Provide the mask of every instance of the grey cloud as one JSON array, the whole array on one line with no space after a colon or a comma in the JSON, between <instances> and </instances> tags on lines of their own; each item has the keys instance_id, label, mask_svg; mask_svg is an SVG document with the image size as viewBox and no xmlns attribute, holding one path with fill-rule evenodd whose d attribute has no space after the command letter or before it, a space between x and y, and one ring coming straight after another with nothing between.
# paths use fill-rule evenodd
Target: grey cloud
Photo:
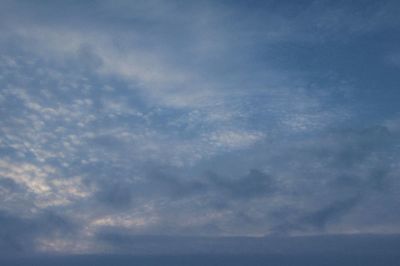
<instances>
[{"instance_id":1,"label":"grey cloud","mask_svg":"<svg viewBox=\"0 0 400 266\"><path fill-rule=\"evenodd\" d=\"M199 200L203 203L195 208L203 210L233 211L228 224L233 228L244 222L249 226L261 226L266 221L272 233L288 234L295 232L328 231L337 224L351 224L354 217L350 214L362 215L362 209L371 193L390 193L390 186L398 183L394 177L395 170L388 160L392 154L390 147L393 142L393 136L386 128L377 126L361 130L344 130L328 133L310 142L298 143L293 147L276 149L277 154L262 153L257 155L262 165L267 166L271 174L259 170L253 165L247 173L242 168L241 173L229 169L229 165L236 165L240 160L243 167L249 167L241 157L225 158L225 162L217 160L216 172L187 172L177 168L163 168L151 163L140 181L132 183L122 176L129 177L129 169L121 176L116 169L108 171L104 178L103 183L99 183L100 190L96 197L101 203L117 208L134 208L136 202L151 200L158 206L164 199L169 199L168 207L163 207L161 220L173 224L175 217L167 215L168 209L179 212L179 217L184 217L192 212L194 208L191 203ZM221 224L215 223L213 229L206 227L214 225L206 223L196 229L191 227L193 232L217 232L222 229ZM184 231L186 230L173 225L167 232ZM275 163L275 160L282 160L280 156L286 156L282 162ZM173 204L182 204L176 211ZM264 215L258 214L255 210L262 211ZM308 206L308 210L303 208L302 204ZM153 230L160 230L157 224ZM315 167L316 163L324 167ZM258 205L252 206L253 200ZM274 205L268 202L279 202ZM223 172L217 173L224 168ZM380 154L379 158L374 156Z\"/></svg>"},{"instance_id":2,"label":"grey cloud","mask_svg":"<svg viewBox=\"0 0 400 266\"><path fill-rule=\"evenodd\" d=\"M327 206L312 213L308 214L301 218L299 222L300 226L306 226L310 225L319 229L324 229L328 223L334 222L338 220L352 209L361 200L357 197L354 198L342 200L331 203Z\"/></svg>"},{"instance_id":3,"label":"grey cloud","mask_svg":"<svg viewBox=\"0 0 400 266\"><path fill-rule=\"evenodd\" d=\"M150 186L156 190L160 189L168 194L174 198L179 199L192 196L200 193L206 193L209 189L208 185L202 180L195 179L191 176L186 176L181 174L176 169L172 169L168 171L161 171L155 172L153 171L147 175L148 181Z\"/></svg>"},{"instance_id":4,"label":"grey cloud","mask_svg":"<svg viewBox=\"0 0 400 266\"><path fill-rule=\"evenodd\" d=\"M126 250L138 243L130 233L159 233L211 235L233 234L254 235L273 233L289 234L350 232L356 227L362 232L398 232L399 216L394 212L399 202L399 160L397 120L386 123L387 118L397 115L397 75L392 68L380 66L376 58L392 47L397 49L398 3L394 1L361 4L356 1L309 1L305 3L246 2L240 1L234 3L205 1L201 3L146 1L133 3L129 1L59 2L33 4L25 1L3 1L1 10L0 63L0 157L14 166L11 176L29 188L46 191L36 179L49 186L60 182L68 188L55 194L63 194L52 207L32 199L43 196L32 193L9 178L0 178L2 203L1 224L5 228L1 237L10 242L10 249L29 251L42 236L76 234L67 220L80 217L87 231L86 240L95 246L97 241ZM36 217L24 217L32 208L39 213ZM26 170L22 176L19 167L26 164ZM99 234L91 240L93 229ZM4 211L15 208L14 215ZM40 170L51 168L48 174ZM66 217L55 214L63 211ZM379 220L372 216L386 216Z\"/></svg>"},{"instance_id":5,"label":"grey cloud","mask_svg":"<svg viewBox=\"0 0 400 266\"><path fill-rule=\"evenodd\" d=\"M303 141L291 142L286 146L277 140L275 145L261 146L253 151L258 157L245 158L244 156L226 157L226 161L221 160L216 164L219 169L234 167L240 160L241 166L250 165L258 159L258 165L268 169L271 174L273 187L270 196L271 201L280 201L277 205L265 207L265 221L269 221L273 233L284 233L308 231L328 231L338 225L363 224L363 217L373 210L367 207L371 198L376 197L381 199L395 197L392 187L398 187L399 183L397 177L399 170L395 163L398 156L395 146L397 137L395 133L382 126L373 126L362 129L338 129L322 133L318 136ZM231 180L225 176L222 180L221 191L229 192L234 184L240 185L236 193L246 195L245 199L251 199L251 194L244 193L251 189L241 182L230 184ZM263 183L254 184L254 196L262 191ZM382 209L392 209L387 204L379 200ZM275 151L273 153L265 152L266 149Z\"/></svg>"},{"instance_id":6,"label":"grey cloud","mask_svg":"<svg viewBox=\"0 0 400 266\"><path fill-rule=\"evenodd\" d=\"M149 183L153 189L162 188L173 197L178 199L198 195L206 195L211 198L216 197L229 197L233 199L244 200L248 200L255 197L267 196L274 192L277 188L277 185L274 179L270 176L256 169L252 169L246 174L242 176L232 173L231 176L220 175L212 172L195 174L190 175L190 173L179 173L178 169L170 169L170 170L158 172L152 172L147 177ZM197 175L201 177L200 179Z\"/></svg>"},{"instance_id":7,"label":"grey cloud","mask_svg":"<svg viewBox=\"0 0 400 266\"><path fill-rule=\"evenodd\" d=\"M77 225L65 217L50 211L46 211L40 212L32 217L24 217L5 211L0 211L0 250L2 255L18 253L32 253L37 252L37 241L41 238L51 238L60 234L62 238L66 239L67 237L75 234L76 232Z\"/></svg>"},{"instance_id":8,"label":"grey cloud","mask_svg":"<svg viewBox=\"0 0 400 266\"><path fill-rule=\"evenodd\" d=\"M102 186L99 191L95 194L95 198L101 203L107 206L109 206L115 209L123 209L132 206L134 195L133 188L134 184L130 183L107 181L107 183Z\"/></svg>"},{"instance_id":9,"label":"grey cloud","mask_svg":"<svg viewBox=\"0 0 400 266\"><path fill-rule=\"evenodd\" d=\"M144 254L243 254L250 254L254 255L265 254L281 254L286 256L290 255L299 254L319 255L324 254L348 254L349 250L353 254L384 254L388 255L397 253L396 246L399 241L399 235L331 235L327 236L321 235L291 237L281 236L259 237L194 237L163 235L133 235L128 232L119 230L108 229L97 232L96 237L100 242L112 249L114 253L133 254L137 255Z\"/></svg>"},{"instance_id":10,"label":"grey cloud","mask_svg":"<svg viewBox=\"0 0 400 266\"><path fill-rule=\"evenodd\" d=\"M393 138L387 128L382 126L376 126L372 127L359 130L354 130L339 132L339 134L335 134L332 140L340 143L337 147L337 151L333 146L331 152L333 152L334 158L332 162L333 165L339 167L350 167L365 160L368 156L375 152L383 151L387 152L390 151L390 145Z\"/></svg>"},{"instance_id":11,"label":"grey cloud","mask_svg":"<svg viewBox=\"0 0 400 266\"><path fill-rule=\"evenodd\" d=\"M80 64L81 62L85 68L92 70L97 69L99 66L100 68L103 63L103 61L100 56L98 56L94 51L93 53L93 48L87 45L82 45L77 52L77 62L78 60Z\"/></svg>"},{"instance_id":12,"label":"grey cloud","mask_svg":"<svg viewBox=\"0 0 400 266\"><path fill-rule=\"evenodd\" d=\"M19 190L20 188L20 186L13 180L9 178L5 178L0 176L0 188L3 188L9 191L14 192Z\"/></svg>"},{"instance_id":13,"label":"grey cloud","mask_svg":"<svg viewBox=\"0 0 400 266\"><path fill-rule=\"evenodd\" d=\"M210 184L214 186L218 193L220 192L225 193L231 197L241 199L250 199L254 197L261 196L266 196L275 191L276 185L272 177L256 169L251 169L248 174L242 177L233 177L235 178L227 177L223 177L210 173L208 177Z\"/></svg>"}]
</instances>

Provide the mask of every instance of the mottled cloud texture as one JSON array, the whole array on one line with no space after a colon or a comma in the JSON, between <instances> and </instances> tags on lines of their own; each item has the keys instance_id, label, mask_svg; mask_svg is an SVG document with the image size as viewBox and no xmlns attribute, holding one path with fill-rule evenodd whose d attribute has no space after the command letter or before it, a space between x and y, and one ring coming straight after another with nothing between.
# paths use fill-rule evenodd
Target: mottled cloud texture
<instances>
[{"instance_id":1,"label":"mottled cloud texture","mask_svg":"<svg viewBox=\"0 0 400 266\"><path fill-rule=\"evenodd\" d=\"M0 2L0 253L127 253L155 248L147 242L176 243L170 247L199 247L203 237L241 241L232 237L291 236L344 234L400 234L400 130L399 85L400 5L397 1L11 1Z\"/></svg>"}]
</instances>

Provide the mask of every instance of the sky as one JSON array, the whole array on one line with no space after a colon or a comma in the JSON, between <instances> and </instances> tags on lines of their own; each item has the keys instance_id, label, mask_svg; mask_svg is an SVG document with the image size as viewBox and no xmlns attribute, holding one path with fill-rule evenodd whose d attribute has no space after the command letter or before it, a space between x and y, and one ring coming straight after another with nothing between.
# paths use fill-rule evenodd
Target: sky
<instances>
[{"instance_id":1,"label":"sky","mask_svg":"<svg viewBox=\"0 0 400 266\"><path fill-rule=\"evenodd\" d=\"M163 250L171 241L180 247L201 247L209 238L231 242L233 251L241 249L232 243L241 239L281 237L381 235L392 237L400 233L400 87L400 1L164 1L151 0L124 1L22 1L0 0L0 254L109 254L134 252L147 243L145 252Z\"/></svg>"}]
</instances>

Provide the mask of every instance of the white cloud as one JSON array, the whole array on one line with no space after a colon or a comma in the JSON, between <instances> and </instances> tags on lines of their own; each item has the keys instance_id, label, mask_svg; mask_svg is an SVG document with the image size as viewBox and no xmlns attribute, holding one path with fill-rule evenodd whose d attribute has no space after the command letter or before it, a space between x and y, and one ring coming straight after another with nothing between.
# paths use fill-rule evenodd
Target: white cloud
<instances>
[{"instance_id":1,"label":"white cloud","mask_svg":"<svg viewBox=\"0 0 400 266\"><path fill-rule=\"evenodd\" d=\"M234 131L217 131L205 136L206 142L223 150L227 149L231 149L244 148L254 144L259 141L265 138L265 134L260 132L256 132Z\"/></svg>"},{"instance_id":2,"label":"white cloud","mask_svg":"<svg viewBox=\"0 0 400 266\"><path fill-rule=\"evenodd\" d=\"M26 189L27 189L27 193L33 193L35 207L40 208L45 208L51 206L69 205L75 201L88 196L91 194L91 189L85 186L79 176L67 178L60 177L56 169L48 165L40 167L39 166L27 163L16 163L0 160L0 174L2 178L9 178Z\"/></svg>"}]
</instances>

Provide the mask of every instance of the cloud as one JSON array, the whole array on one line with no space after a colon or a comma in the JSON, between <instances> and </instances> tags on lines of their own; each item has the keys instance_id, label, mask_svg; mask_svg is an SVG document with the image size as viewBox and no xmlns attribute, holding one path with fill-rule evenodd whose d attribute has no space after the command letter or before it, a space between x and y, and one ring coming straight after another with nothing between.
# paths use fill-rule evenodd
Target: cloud
<instances>
[{"instance_id":1,"label":"cloud","mask_svg":"<svg viewBox=\"0 0 400 266\"><path fill-rule=\"evenodd\" d=\"M40 212L30 217L24 217L4 211L0 211L0 218L1 225L0 236L1 234L0 241L1 251L2 255L20 253L33 253L39 251L40 248L46 248L37 243L42 241L42 244L46 244L48 239L61 237L62 239L66 239L68 235L73 235L78 226L67 218L56 213L49 211Z\"/></svg>"},{"instance_id":2,"label":"cloud","mask_svg":"<svg viewBox=\"0 0 400 266\"><path fill-rule=\"evenodd\" d=\"M132 200L132 192L130 188L124 184L112 184L114 185L107 184L107 188L100 191L97 195L99 201L111 206L115 208L122 208L131 204Z\"/></svg>"},{"instance_id":3,"label":"cloud","mask_svg":"<svg viewBox=\"0 0 400 266\"><path fill-rule=\"evenodd\" d=\"M57 178L57 174L55 169L49 166L43 166L40 168L31 164L18 164L18 165L4 161L0 161L0 170L2 182L5 187L10 187L10 181L14 184L24 188L23 193L27 196L32 196L34 207L56 206L61 205L67 205L78 199L86 197L91 193L90 189L84 188L80 177L64 178Z\"/></svg>"},{"instance_id":4,"label":"cloud","mask_svg":"<svg viewBox=\"0 0 400 266\"><path fill-rule=\"evenodd\" d=\"M370 235L342 235L295 237L243 237L190 237L168 236L134 235L130 235L129 232L108 231L99 232L97 236L102 243L108 244L110 248L116 248L116 253L123 252L130 254L144 254L148 255L167 254L212 254L216 255L221 254L233 254L233 249L236 255L241 255L250 254L253 256L262 255L273 255L292 256L296 254L316 256L327 255L333 255L340 256L347 253L350 248L356 254L396 254L396 243L398 243L398 236ZM376 243L380 243L381 248L376 249Z\"/></svg>"},{"instance_id":5,"label":"cloud","mask_svg":"<svg viewBox=\"0 0 400 266\"><path fill-rule=\"evenodd\" d=\"M328 222L338 218L350 210L357 203L359 199L357 198L352 198L354 199L344 200L339 202L335 202L324 208L313 213L309 215L307 215L303 218L305 222L310 224L313 226L320 228L324 228Z\"/></svg>"},{"instance_id":6,"label":"cloud","mask_svg":"<svg viewBox=\"0 0 400 266\"><path fill-rule=\"evenodd\" d=\"M272 230L274 234L279 234L277 235L286 234L292 232L296 232L303 231L303 232L319 230L319 231L323 231L329 224L336 223L352 209L356 204L360 202L359 197L355 197L349 199L341 200L331 203L327 206L321 208L310 213L302 214L292 222L282 223L279 224Z\"/></svg>"},{"instance_id":7,"label":"cloud","mask_svg":"<svg viewBox=\"0 0 400 266\"><path fill-rule=\"evenodd\" d=\"M337 2L281 3L187 3L150 1L113 3L103 1L92 4L5 2L1 11L0 62L0 174L1 223L6 228L0 241L10 242L13 250L39 250L73 252L125 251L138 243L135 235L146 234L220 236L261 236L269 234L399 233L399 215L394 211L398 205L399 139L397 100L397 79L381 61L382 48L398 45L391 37L396 33L398 4L393 1L365 4ZM64 219L77 221L81 226L72 230L62 224ZM38 229L46 223L56 226L48 232ZM26 228L31 226L35 229L31 233Z\"/></svg>"},{"instance_id":8,"label":"cloud","mask_svg":"<svg viewBox=\"0 0 400 266\"><path fill-rule=\"evenodd\" d=\"M212 172L209 176L210 181L213 187L214 185L217 193L221 192L219 191L227 193L231 197L239 199L250 199L254 197L261 196L266 196L275 190L275 186L273 178L262 172L253 168L247 175L238 179L231 179L212 174Z\"/></svg>"}]
</instances>

